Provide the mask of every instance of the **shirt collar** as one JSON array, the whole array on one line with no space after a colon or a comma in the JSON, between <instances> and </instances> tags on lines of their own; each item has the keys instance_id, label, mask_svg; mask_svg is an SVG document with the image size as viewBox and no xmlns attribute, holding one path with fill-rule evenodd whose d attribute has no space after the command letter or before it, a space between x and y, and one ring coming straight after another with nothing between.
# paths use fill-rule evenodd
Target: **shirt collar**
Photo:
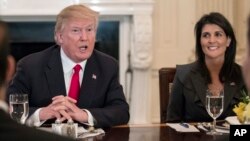
<instances>
[{"instance_id":1,"label":"shirt collar","mask_svg":"<svg viewBox=\"0 0 250 141\"><path fill-rule=\"evenodd\" d=\"M64 52L63 49L60 49L60 51L62 63L64 73L66 73L71 72L75 65L78 64L81 66L81 67L83 71L86 65L87 60L81 61L83 62L77 63L73 62Z\"/></svg>"}]
</instances>

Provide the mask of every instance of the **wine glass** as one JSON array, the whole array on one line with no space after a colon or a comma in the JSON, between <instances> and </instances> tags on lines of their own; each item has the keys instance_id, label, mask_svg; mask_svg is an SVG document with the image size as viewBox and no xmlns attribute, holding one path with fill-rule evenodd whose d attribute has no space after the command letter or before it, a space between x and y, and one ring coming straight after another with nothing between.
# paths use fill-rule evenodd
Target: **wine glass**
<instances>
[{"instance_id":1,"label":"wine glass","mask_svg":"<svg viewBox=\"0 0 250 141\"><path fill-rule=\"evenodd\" d=\"M9 99L10 110L10 114L11 118L21 124L24 124L28 116L29 111L28 100L28 95L26 94L10 94Z\"/></svg>"},{"instance_id":2,"label":"wine glass","mask_svg":"<svg viewBox=\"0 0 250 141\"><path fill-rule=\"evenodd\" d=\"M207 134L212 135L221 135L222 133L216 131L215 129L216 123L216 119L220 116L223 111L224 99L224 91L222 90L212 90L208 89L206 92L206 109L208 113L213 119L212 129L208 132L207 133Z\"/></svg>"}]
</instances>

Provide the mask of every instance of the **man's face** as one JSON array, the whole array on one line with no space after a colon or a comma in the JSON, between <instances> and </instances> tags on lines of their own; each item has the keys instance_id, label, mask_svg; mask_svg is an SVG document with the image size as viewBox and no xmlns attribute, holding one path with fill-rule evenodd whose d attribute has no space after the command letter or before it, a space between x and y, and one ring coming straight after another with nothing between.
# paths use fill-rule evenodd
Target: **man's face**
<instances>
[{"instance_id":1,"label":"man's face","mask_svg":"<svg viewBox=\"0 0 250 141\"><path fill-rule=\"evenodd\" d=\"M89 58L91 55L93 51L95 43L96 33L96 28L95 21L93 20L87 19L71 18L73 19L68 19L63 25L63 26L62 30L57 32L56 35L58 41L66 55L73 61L77 63L81 62Z\"/></svg>"}]
</instances>

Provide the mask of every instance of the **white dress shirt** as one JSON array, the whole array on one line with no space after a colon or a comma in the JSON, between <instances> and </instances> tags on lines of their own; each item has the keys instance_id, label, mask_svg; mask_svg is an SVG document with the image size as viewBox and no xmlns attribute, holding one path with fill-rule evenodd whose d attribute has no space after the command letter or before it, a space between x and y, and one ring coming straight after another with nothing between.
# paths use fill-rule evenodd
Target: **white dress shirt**
<instances>
[{"instance_id":1,"label":"white dress shirt","mask_svg":"<svg viewBox=\"0 0 250 141\"><path fill-rule=\"evenodd\" d=\"M62 62L64 77L66 89L67 95L68 95L71 79L72 76L74 72L73 68L75 67L76 63L66 56L62 48L60 51L60 54ZM33 126L34 126L38 127L42 125L46 120L44 121L40 121L39 114L39 113L41 109L42 108L38 108L34 113L28 120L28 125ZM82 81L86 64L87 61L86 60L80 63L77 63L78 64L80 65L82 69L79 71L79 75L80 79L79 78L80 83L80 87L82 85ZM84 109L87 113L88 115L88 123L82 123L91 126L95 125L94 124L94 120L92 115L88 110Z\"/></svg>"}]
</instances>

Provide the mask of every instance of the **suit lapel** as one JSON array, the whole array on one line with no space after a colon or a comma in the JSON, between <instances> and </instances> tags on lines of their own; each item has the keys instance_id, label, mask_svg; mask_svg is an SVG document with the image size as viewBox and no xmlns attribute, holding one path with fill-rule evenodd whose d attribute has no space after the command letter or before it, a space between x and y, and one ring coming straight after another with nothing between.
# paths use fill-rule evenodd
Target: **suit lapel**
<instances>
[{"instance_id":1,"label":"suit lapel","mask_svg":"<svg viewBox=\"0 0 250 141\"><path fill-rule=\"evenodd\" d=\"M206 105L206 96L207 84L206 86L204 78L201 76L202 75L195 70L192 70L192 75L193 75L195 76L191 77L192 82L195 90L197 94L197 95L194 99L195 103L198 103L196 102L201 101L203 107L204 106Z\"/></svg>"},{"instance_id":2,"label":"suit lapel","mask_svg":"<svg viewBox=\"0 0 250 141\"><path fill-rule=\"evenodd\" d=\"M192 75L194 76L192 77L191 78L192 82L196 92L198 96L199 97L195 97L194 100L197 104L198 101L201 101L204 106L206 105L206 91L208 88L203 77L201 75L197 70L192 70L191 76ZM235 82L231 82L229 83L225 83L224 86L224 109L227 109L228 106L230 106L230 104L233 98L240 99L239 94L237 94L237 89L243 87L243 83L235 85L237 84Z\"/></svg>"},{"instance_id":3,"label":"suit lapel","mask_svg":"<svg viewBox=\"0 0 250 141\"><path fill-rule=\"evenodd\" d=\"M224 84L224 109L227 109L228 106L230 106L230 104L233 98L240 99L240 94L236 94L238 93L238 88L242 88L243 86L243 84L239 84L239 86L237 86L235 82L232 82Z\"/></svg>"},{"instance_id":4,"label":"suit lapel","mask_svg":"<svg viewBox=\"0 0 250 141\"><path fill-rule=\"evenodd\" d=\"M90 107L91 104L93 99L94 99L96 90L97 88L97 83L99 80L97 79L100 79L100 72L97 65L94 52L93 52L92 56L87 60L87 63L85 67L84 74L81 87L79 99L77 104L81 107Z\"/></svg>"},{"instance_id":5,"label":"suit lapel","mask_svg":"<svg viewBox=\"0 0 250 141\"><path fill-rule=\"evenodd\" d=\"M50 92L52 97L59 95L66 95L66 91L65 87L64 78L63 70L60 55L60 49L58 46L58 48L53 50L50 57L52 57L49 60L48 65L45 69L45 74L46 76L49 89Z\"/></svg>"}]
</instances>

